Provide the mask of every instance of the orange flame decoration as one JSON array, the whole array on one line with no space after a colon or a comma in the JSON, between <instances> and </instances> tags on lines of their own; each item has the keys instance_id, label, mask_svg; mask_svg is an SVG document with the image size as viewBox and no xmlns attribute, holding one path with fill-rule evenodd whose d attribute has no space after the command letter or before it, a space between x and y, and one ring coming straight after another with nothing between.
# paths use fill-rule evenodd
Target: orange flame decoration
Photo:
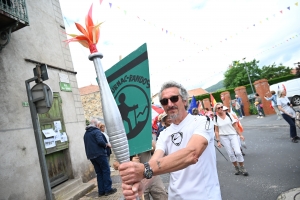
<instances>
[{"instance_id":1,"label":"orange flame decoration","mask_svg":"<svg viewBox=\"0 0 300 200\"><path fill-rule=\"evenodd\" d=\"M75 24L77 28L83 35L70 34L66 34L74 38L66 40L65 41L67 44L71 42L78 42L85 47L90 49L90 52L93 53L98 52L96 45L98 42L100 35L100 25L104 22L94 25L92 18L92 10L93 4L92 4L89 10L88 14L85 19L86 29L85 29L79 24L75 22Z\"/></svg>"}]
</instances>

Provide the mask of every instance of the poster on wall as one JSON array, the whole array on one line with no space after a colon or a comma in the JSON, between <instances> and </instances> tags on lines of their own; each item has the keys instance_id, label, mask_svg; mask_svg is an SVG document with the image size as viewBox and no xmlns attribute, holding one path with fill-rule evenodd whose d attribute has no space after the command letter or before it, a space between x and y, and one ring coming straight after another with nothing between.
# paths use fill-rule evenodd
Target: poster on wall
<instances>
[{"instance_id":1,"label":"poster on wall","mask_svg":"<svg viewBox=\"0 0 300 200\"><path fill-rule=\"evenodd\" d=\"M53 122L54 124L55 129L54 127L55 132L56 131L58 131L62 130L62 128L61 121L55 121Z\"/></svg>"},{"instance_id":2,"label":"poster on wall","mask_svg":"<svg viewBox=\"0 0 300 200\"><path fill-rule=\"evenodd\" d=\"M46 138L48 139L44 139L44 144L46 149L55 147L56 145L54 138Z\"/></svg>"},{"instance_id":3,"label":"poster on wall","mask_svg":"<svg viewBox=\"0 0 300 200\"><path fill-rule=\"evenodd\" d=\"M52 137L57 135L57 133L52 129L46 129L41 131L43 132L43 133L46 138Z\"/></svg>"}]
</instances>

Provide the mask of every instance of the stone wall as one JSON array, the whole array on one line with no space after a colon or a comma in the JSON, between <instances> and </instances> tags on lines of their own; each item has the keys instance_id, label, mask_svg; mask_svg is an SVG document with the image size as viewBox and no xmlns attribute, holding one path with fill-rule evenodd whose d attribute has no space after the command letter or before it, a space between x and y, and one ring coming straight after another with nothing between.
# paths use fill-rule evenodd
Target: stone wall
<instances>
[{"instance_id":1,"label":"stone wall","mask_svg":"<svg viewBox=\"0 0 300 200\"><path fill-rule=\"evenodd\" d=\"M84 115L86 120L90 120L92 116L93 117L98 117L103 118L103 114L100 96L100 92L96 92L88 94L84 95L81 95L81 99L84 111Z\"/></svg>"}]
</instances>

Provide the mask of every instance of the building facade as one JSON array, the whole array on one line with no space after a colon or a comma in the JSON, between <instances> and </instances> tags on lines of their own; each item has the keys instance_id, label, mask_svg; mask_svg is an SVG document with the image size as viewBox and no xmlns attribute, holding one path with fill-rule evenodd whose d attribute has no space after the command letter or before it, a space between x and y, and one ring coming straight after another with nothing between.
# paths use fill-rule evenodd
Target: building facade
<instances>
[{"instance_id":1,"label":"building facade","mask_svg":"<svg viewBox=\"0 0 300 200\"><path fill-rule=\"evenodd\" d=\"M47 113L39 114L39 125L42 130L54 130L56 136L48 137L45 132L40 133L43 140L43 150L47 166L50 183L52 188L67 180L80 178L84 182L88 181L95 175L90 163L86 158L83 140L85 129L85 119L74 69L69 48L63 41L67 39L64 28L65 27L60 7L59 0L40 1L28 0L0 1L0 29L1 35L10 35L9 41L0 41L1 45L0 60L0 184L0 199L7 200L21 199L40 200L45 199L45 192L36 142L30 110L28 106L28 98L25 85L25 81L34 77L33 68L42 63L48 65L48 80L44 81L53 91L53 103L51 108ZM28 17L27 22L22 21L19 15L14 15L13 11L17 10L17 7L23 8ZM37 83L31 82L29 86L33 87ZM18 23L11 26L11 20ZM25 26L20 27L20 23Z\"/></svg>"}]
</instances>

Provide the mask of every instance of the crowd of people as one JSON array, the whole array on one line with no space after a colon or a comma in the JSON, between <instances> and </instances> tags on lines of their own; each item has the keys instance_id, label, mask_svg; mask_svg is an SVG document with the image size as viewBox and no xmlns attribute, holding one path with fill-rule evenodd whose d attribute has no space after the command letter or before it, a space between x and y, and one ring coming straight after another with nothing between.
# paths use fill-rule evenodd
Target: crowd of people
<instances>
[{"instance_id":1,"label":"crowd of people","mask_svg":"<svg viewBox=\"0 0 300 200\"><path fill-rule=\"evenodd\" d=\"M164 83L158 95L162 106L165 112L159 115L158 122L159 120L158 129L155 139L152 143L152 151L145 152L131 157L129 162L119 164L116 160L113 167L119 171L122 181L123 196L127 199L136 199L136 197L142 197L148 200L151 194L152 200L167 199L221 199L221 194L216 165L215 141L218 148L224 147L233 166L235 175L249 176L244 164L244 154L242 149L245 139L243 132L243 128L240 120L244 118L244 106L241 98L237 94L236 97L234 107L237 112L232 112L225 106L221 103L216 103L213 108L213 111L206 110L200 113L197 108L194 108L191 113L187 113L188 103L188 94L186 89L180 84L173 81ZM100 123L100 125L94 118L86 129L84 139L87 157L93 163L97 176L98 188L99 196L114 194L117 190L111 187L111 183L109 166L110 148L109 138L105 134L105 125ZM272 97L264 97L267 101L272 101L272 105L278 116L278 120L285 119L290 126L290 136L293 143L297 143L299 139L297 135L295 121L295 113L289 100L285 96L286 94L284 90L279 92L278 99L274 91L271 91ZM261 105L262 101L258 94L256 94L255 102L258 112L258 118L264 117L264 113ZM159 175L166 173L170 173L170 181L168 191L166 191Z\"/></svg>"}]
</instances>

